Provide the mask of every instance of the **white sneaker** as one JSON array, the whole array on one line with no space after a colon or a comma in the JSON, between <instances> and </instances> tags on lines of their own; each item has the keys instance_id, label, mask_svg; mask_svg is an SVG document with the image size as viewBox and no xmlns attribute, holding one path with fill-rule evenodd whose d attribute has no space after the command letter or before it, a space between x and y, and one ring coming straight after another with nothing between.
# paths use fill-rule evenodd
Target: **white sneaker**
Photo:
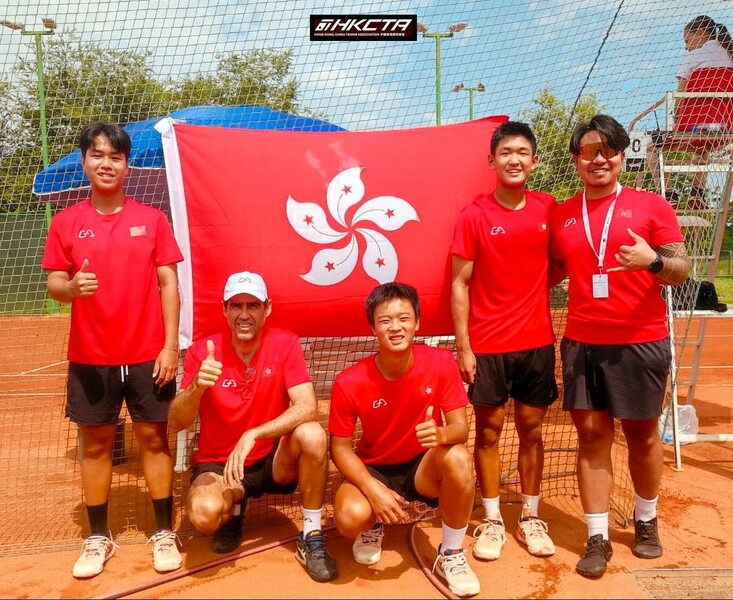
<instances>
[{"instance_id":1,"label":"white sneaker","mask_svg":"<svg viewBox=\"0 0 733 600\"><path fill-rule=\"evenodd\" d=\"M158 572L163 573L176 570L182 566L182 557L177 547L181 543L176 534L169 530L162 530L155 533L146 543L153 543L153 559L154 569Z\"/></svg>"},{"instance_id":2,"label":"white sneaker","mask_svg":"<svg viewBox=\"0 0 733 600\"><path fill-rule=\"evenodd\" d=\"M477 539L473 548L473 554L478 558L485 560L495 560L499 558L503 546L507 541L504 524L502 520L495 520L487 518L479 525L474 529L473 536Z\"/></svg>"},{"instance_id":3,"label":"white sneaker","mask_svg":"<svg viewBox=\"0 0 733 600\"><path fill-rule=\"evenodd\" d=\"M382 540L384 536L384 529L382 524L378 524L369 530L361 532L355 539L352 550L355 561L360 564L365 565L370 565L375 564L381 559L382 549Z\"/></svg>"},{"instance_id":4,"label":"white sneaker","mask_svg":"<svg viewBox=\"0 0 733 600\"><path fill-rule=\"evenodd\" d=\"M107 560L113 555L119 546L112 541L111 536L111 531L107 536L97 535L93 535L84 540L81 552L73 567L72 573L75 578L87 578L95 576L101 573Z\"/></svg>"},{"instance_id":5,"label":"white sneaker","mask_svg":"<svg viewBox=\"0 0 733 600\"><path fill-rule=\"evenodd\" d=\"M439 549L437 557L432 570L445 580L451 592L457 596L462 597L475 595L479 593L480 589L480 582L468 563L464 549L448 551L446 554L442 554Z\"/></svg>"},{"instance_id":6,"label":"white sneaker","mask_svg":"<svg viewBox=\"0 0 733 600\"><path fill-rule=\"evenodd\" d=\"M519 521L516 533L518 541L526 545L529 553L535 556L545 557L554 555L556 550L553 542L548 534L548 527L546 523L537 517L525 517Z\"/></svg>"}]
</instances>

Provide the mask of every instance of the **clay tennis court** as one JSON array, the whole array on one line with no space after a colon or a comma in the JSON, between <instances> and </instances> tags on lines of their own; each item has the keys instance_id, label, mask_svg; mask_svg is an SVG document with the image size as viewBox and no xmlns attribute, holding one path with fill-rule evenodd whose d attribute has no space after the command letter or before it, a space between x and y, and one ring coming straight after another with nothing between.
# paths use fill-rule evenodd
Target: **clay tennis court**
<instances>
[{"instance_id":1,"label":"clay tennis court","mask_svg":"<svg viewBox=\"0 0 733 600\"><path fill-rule=\"evenodd\" d=\"M73 579L70 569L77 555L85 522L76 458L76 433L63 416L64 362L60 362L68 329L67 316L0 318L0 343L13 358L0 366L2 384L0 469L7 492L2 512L0 589L5 597L175 597L179 598L242 597L352 597L439 598L445 595L430 573L440 533L440 519L430 512L424 520L388 529L381 563L371 567L356 566L351 557L351 542L330 531L329 547L339 563L339 579L326 585L313 582L293 557L298 526L297 499L269 497L250 506L240 551L223 557L210 551L210 539L196 535L180 509L189 474L176 473L177 528L183 543L184 568L164 577L153 572L150 547L144 543L152 525L152 510L138 468L135 445L127 427L124 459L114 470L109 523L121 547L100 576L84 582ZM509 540L498 562L486 563L469 558L482 583L481 597L733 597L732 553L727 544L733 537L733 523L727 516L733 512L733 443L698 442L682 447L683 471L673 471L674 458L671 446L666 446L659 528L666 554L658 560L644 561L632 557L633 526L621 526L630 506L628 488L615 490L616 510L612 516L611 539L615 552L605 577L593 582L576 575L573 569L585 542L585 529L573 475L566 465L575 448L561 411L552 411L545 430L548 480L544 484L540 514L548 523L558 552L545 560L530 556L512 535L520 506L506 503L503 509ZM733 317L709 318L694 402L700 421L700 433L733 432ZM370 351L368 339L362 345L340 354L333 346L307 346L317 390L329 386L328 373ZM503 498L517 498L509 427L506 434ZM327 415L327 401L321 396L320 417ZM616 455L616 475L624 475L619 461L625 454ZM479 524L482 513L476 510L471 525ZM328 502L336 476L332 474ZM420 505L412 513L419 517Z\"/></svg>"}]
</instances>

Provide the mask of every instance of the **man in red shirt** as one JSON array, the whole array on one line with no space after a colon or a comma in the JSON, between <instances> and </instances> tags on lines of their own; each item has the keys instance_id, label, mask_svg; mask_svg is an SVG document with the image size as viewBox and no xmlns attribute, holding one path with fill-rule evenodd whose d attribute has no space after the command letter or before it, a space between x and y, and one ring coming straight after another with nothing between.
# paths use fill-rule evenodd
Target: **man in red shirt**
<instances>
[{"instance_id":1,"label":"man in red shirt","mask_svg":"<svg viewBox=\"0 0 733 600\"><path fill-rule=\"evenodd\" d=\"M420 317L419 300L414 287L399 283L386 283L373 289L366 301L367 318L378 341L380 351L341 372L333 384L329 421L332 460L346 479L335 494L334 517L337 528L345 537L354 538L353 555L359 564L374 564L380 560L383 525L399 523L405 518L404 508L411 501L422 501L434 507L439 505L443 516L442 537L434 568L447 582L451 592L459 596L479 594L480 584L468 563L462 546L473 504L475 486L470 455L465 445L468 435L466 410L467 398L453 356L448 350L413 344ZM353 441L357 419L361 424L362 433L354 452Z\"/></svg>"},{"instance_id":2,"label":"man in red shirt","mask_svg":"<svg viewBox=\"0 0 733 600\"><path fill-rule=\"evenodd\" d=\"M228 553L239 547L247 499L268 493L291 494L299 484L302 500L303 530L297 542L296 557L306 568L310 577L317 581L329 581L337 577L337 565L327 550L321 525L327 468L327 441L325 431L317 421L317 401L298 336L290 332L265 325L273 307L263 278L257 273L241 272L230 276L224 289L223 310L228 326L224 331L195 342L187 351L180 391L171 405L169 420L170 429L176 432L191 426L199 415L200 430L187 503L189 518L199 532L214 535L212 548L215 552Z\"/></svg>"},{"instance_id":3,"label":"man in red shirt","mask_svg":"<svg viewBox=\"0 0 733 600\"><path fill-rule=\"evenodd\" d=\"M630 142L628 134L616 120L606 115L597 115L588 122L578 123L570 139L570 152L586 189L554 210L551 220L552 259L561 276L565 271L569 277L569 300L566 330L561 344L564 390L563 409L569 410L577 431L579 446L577 466L578 483L588 531L587 550L575 568L581 575L592 578L602 577L612 553L608 532L608 511L613 480L611 452L615 432L614 419L619 419L627 442L629 468L635 491L635 541L631 552L639 558L656 558L663 555L658 533L656 508L662 469L662 449L658 426L671 359L671 350L661 286L681 284L687 277L690 265L675 214L663 197L621 186L618 182L624 160L624 151Z\"/></svg>"},{"instance_id":4,"label":"man in red shirt","mask_svg":"<svg viewBox=\"0 0 733 600\"><path fill-rule=\"evenodd\" d=\"M478 198L463 210L456 224L451 252L453 273L451 304L456 340L458 364L464 381L470 385L469 396L474 407L476 435L474 458L486 517L473 534L478 537L473 549L474 556L486 560L498 559L506 537L499 499L501 466L499 444L510 395L514 400L514 421L519 440L518 461L522 495L522 507L516 537L535 556L549 556L556 552L545 522L538 518L539 495L544 461L544 452L541 429L544 414L558 396L555 374L554 334L550 317L548 276L550 212L557 205L551 195L526 190L526 181L538 163L536 138L528 125L509 121L499 126L492 135L489 167L495 171L498 186L492 194Z\"/></svg>"},{"instance_id":5,"label":"man in red shirt","mask_svg":"<svg viewBox=\"0 0 733 600\"><path fill-rule=\"evenodd\" d=\"M79 426L81 449L81 479L91 531L73 568L73 576L83 578L98 575L116 548L107 524L108 501L112 475L112 449L120 410L124 397L141 452L143 470L155 509L156 531L152 538L155 569L161 573L179 568L182 560L172 528L172 460L167 437L167 408L174 395L178 358L179 297L176 264L183 259L165 215L160 211L125 197L123 189L131 146L129 135L116 124L92 123L80 135L81 163L90 182L91 197L56 214L52 219L41 266L48 271L47 290L53 299L71 303L71 327L68 351L69 364L66 415Z\"/></svg>"}]
</instances>

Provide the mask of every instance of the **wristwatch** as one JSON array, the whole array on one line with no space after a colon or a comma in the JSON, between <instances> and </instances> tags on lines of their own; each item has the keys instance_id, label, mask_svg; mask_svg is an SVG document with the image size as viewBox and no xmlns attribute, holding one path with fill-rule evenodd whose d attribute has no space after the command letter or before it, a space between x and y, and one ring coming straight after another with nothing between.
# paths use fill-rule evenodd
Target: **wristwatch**
<instances>
[{"instance_id":1,"label":"wristwatch","mask_svg":"<svg viewBox=\"0 0 733 600\"><path fill-rule=\"evenodd\" d=\"M662 270L664 265L662 257L657 253L655 258L649 266L648 269L652 274L657 274Z\"/></svg>"}]
</instances>

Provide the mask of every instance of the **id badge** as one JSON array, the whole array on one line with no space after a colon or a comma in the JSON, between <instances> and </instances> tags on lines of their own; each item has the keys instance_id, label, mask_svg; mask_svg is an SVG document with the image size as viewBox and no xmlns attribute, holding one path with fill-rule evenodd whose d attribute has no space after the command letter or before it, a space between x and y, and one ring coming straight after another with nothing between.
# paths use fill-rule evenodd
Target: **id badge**
<instances>
[{"instance_id":1,"label":"id badge","mask_svg":"<svg viewBox=\"0 0 733 600\"><path fill-rule=\"evenodd\" d=\"M593 299L594 298L600 299L609 297L608 274L594 274L592 278Z\"/></svg>"}]
</instances>

